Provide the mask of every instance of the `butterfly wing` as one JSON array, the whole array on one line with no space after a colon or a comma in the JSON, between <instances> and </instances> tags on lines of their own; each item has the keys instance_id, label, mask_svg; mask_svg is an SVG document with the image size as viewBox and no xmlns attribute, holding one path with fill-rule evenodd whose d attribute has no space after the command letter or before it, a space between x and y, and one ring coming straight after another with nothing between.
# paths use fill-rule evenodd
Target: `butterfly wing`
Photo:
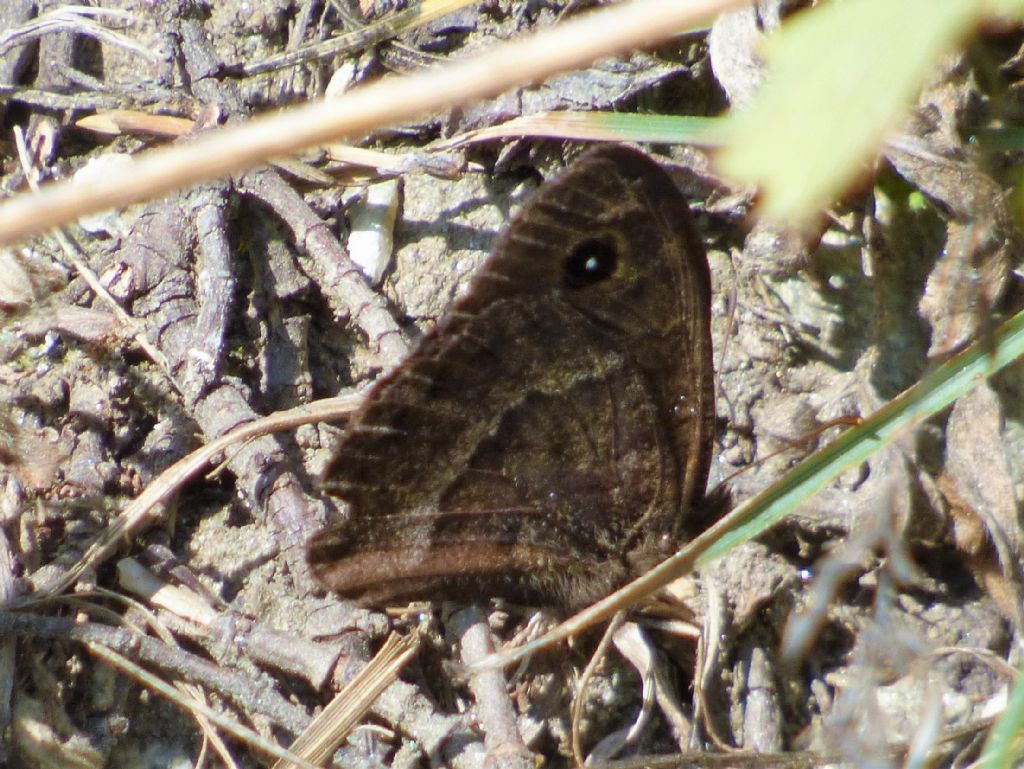
<instances>
[{"instance_id":1,"label":"butterfly wing","mask_svg":"<svg viewBox=\"0 0 1024 769\"><path fill-rule=\"evenodd\" d=\"M710 457L713 416L709 323L710 291L706 258L689 222L687 206L666 174L644 155L625 149L603 149L589 154L538 193L514 221L466 295L406 362L373 389L325 475L329 490L349 502L350 517L312 538L308 557L316 575L332 589L368 604L411 598L500 596L542 603L579 604L593 599L627 579L637 558L665 538L676 539L681 515L703 491Z\"/></svg>"}]
</instances>

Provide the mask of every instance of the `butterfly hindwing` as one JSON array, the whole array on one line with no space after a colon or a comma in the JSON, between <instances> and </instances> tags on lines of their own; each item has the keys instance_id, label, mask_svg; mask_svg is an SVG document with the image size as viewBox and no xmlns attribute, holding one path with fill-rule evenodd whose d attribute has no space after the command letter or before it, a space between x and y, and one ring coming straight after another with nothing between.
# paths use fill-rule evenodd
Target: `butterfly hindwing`
<instances>
[{"instance_id":1,"label":"butterfly hindwing","mask_svg":"<svg viewBox=\"0 0 1024 769\"><path fill-rule=\"evenodd\" d=\"M325 475L327 489L349 502L349 518L312 538L308 557L316 575L333 590L366 603L415 598L500 596L540 603L577 604L592 600L629 577L636 554L677 535L680 517L703 491L710 457L714 410L711 391L710 292L706 258L692 230L684 200L664 172L642 154L621 148L594 151L539 191L516 218L462 300L401 366L373 388Z\"/></svg>"}]
</instances>

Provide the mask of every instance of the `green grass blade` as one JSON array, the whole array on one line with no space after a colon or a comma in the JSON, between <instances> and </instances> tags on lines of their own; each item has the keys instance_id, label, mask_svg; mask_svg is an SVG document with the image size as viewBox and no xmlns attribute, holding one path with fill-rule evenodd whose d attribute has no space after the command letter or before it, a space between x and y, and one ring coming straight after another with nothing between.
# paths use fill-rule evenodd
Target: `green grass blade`
<instances>
[{"instance_id":1,"label":"green grass blade","mask_svg":"<svg viewBox=\"0 0 1024 769\"><path fill-rule=\"evenodd\" d=\"M699 552L695 565L700 566L723 554L740 543L755 537L782 519L806 499L845 471L864 461L872 454L950 404L977 384L1024 355L1024 311L1004 322L991 340L977 342L936 369L924 379L891 401L859 425L846 431L833 442L810 457L766 489L739 506L725 518L691 543Z\"/></svg>"},{"instance_id":2,"label":"green grass blade","mask_svg":"<svg viewBox=\"0 0 1024 769\"><path fill-rule=\"evenodd\" d=\"M1024 314L1024 310L1004 323L988 341L978 342L940 366L928 376L870 416L860 425L845 432L835 441L810 457L766 489L743 503L671 557L616 592L578 613L541 637L519 648L492 655L475 665L475 669L507 666L541 649L567 639L684 575L762 533L788 515L802 502L846 470L865 460L873 453L965 394L974 386L1024 355Z\"/></svg>"},{"instance_id":3,"label":"green grass blade","mask_svg":"<svg viewBox=\"0 0 1024 769\"><path fill-rule=\"evenodd\" d=\"M980 769L1011 769L1011 767L1020 766L1020 759L1024 753L1024 745L1021 740L1024 735L1024 675L1020 675L1012 689L1006 710L990 731L980 758L976 765Z\"/></svg>"},{"instance_id":4,"label":"green grass blade","mask_svg":"<svg viewBox=\"0 0 1024 769\"><path fill-rule=\"evenodd\" d=\"M706 147L716 147L722 144L724 119L693 116L681 116L658 114L636 114L607 112L551 111L520 117L501 124L467 132L438 143L435 147L446 149L466 144L499 139L531 137L570 139L589 141L609 141L674 144L687 144Z\"/></svg>"}]
</instances>

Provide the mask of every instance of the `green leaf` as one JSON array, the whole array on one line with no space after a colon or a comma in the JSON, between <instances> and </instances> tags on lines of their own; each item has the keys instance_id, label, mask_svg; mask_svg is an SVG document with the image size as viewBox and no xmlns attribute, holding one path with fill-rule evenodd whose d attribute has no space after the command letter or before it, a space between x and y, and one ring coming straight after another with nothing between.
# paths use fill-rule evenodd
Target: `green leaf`
<instances>
[{"instance_id":1,"label":"green leaf","mask_svg":"<svg viewBox=\"0 0 1024 769\"><path fill-rule=\"evenodd\" d=\"M986 8L986 12L993 15L997 14L1004 17L1009 20L1024 21L1024 1L1020 0L988 0Z\"/></svg>"},{"instance_id":2,"label":"green leaf","mask_svg":"<svg viewBox=\"0 0 1024 769\"><path fill-rule=\"evenodd\" d=\"M1022 732L1024 732L1024 678L1019 677L1013 687L1004 713L990 731L981 756L976 766L982 769L1009 769L1019 765L1020 758L1024 753L1024 745L1022 745Z\"/></svg>"},{"instance_id":3,"label":"green leaf","mask_svg":"<svg viewBox=\"0 0 1024 769\"><path fill-rule=\"evenodd\" d=\"M749 108L732 114L728 141L719 158L722 169L740 181L760 185L764 194L764 213L773 218L803 223L848 188L858 175L870 172L870 161L886 133L896 124L939 59L954 49L974 28L983 5L962 0L834 0L793 16L776 36L767 40L765 51L769 76L765 87Z\"/></svg>"}]
</instances>

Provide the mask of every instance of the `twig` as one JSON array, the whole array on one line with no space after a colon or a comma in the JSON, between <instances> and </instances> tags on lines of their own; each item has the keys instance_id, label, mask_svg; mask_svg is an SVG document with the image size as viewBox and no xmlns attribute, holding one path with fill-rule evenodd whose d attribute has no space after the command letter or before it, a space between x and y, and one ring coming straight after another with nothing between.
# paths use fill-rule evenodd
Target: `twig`
<instances>
[{"instance_id":1,"label":"twig","mask_svg":"<svg viewBox=\"0 0 1024 769\"><path fill-rule=\"evenodd\" d=\"M394 37L404 32L429 22L468 4L469 0L449 0L440 3L435 0L427 9L427 3L419 3L370 25L363 26L349 33L306 46L250 64L242 64L234 68L244 75L250 76L311 61L319 61L347 53L354 53Z\"/></svg>"},{"instance_id":2,"label":"twig","mask_svg":"<svg viewBox=\"0 0 1024 769\"><path fill-rule=\"evenodd\" d=\"M93 37L108 44L122 48L151 61L155 61L158 55L148 48L93 21L90 17L95 16L121 19L128 21L135 17L123 10L94 8L86 6L66 6L43 15L17 28L3 31L0 35L0 56L15 45L20 45L48 34L60 31Z\"/></svg>"},{"instance_id":3,"label":"twig","mask_svg":"<svg viewBox=\"0 0 1024 769\"><path fill-rule=\"evenodd\" d=\"M248 423L184 457L162 473L91 543L82 557L70 569L46 583L38 585L34 594L8 601L7 608L24 607L46 599L71 587L83 573L100 565L120 547L125 537L129 538L160 519L154 508L178 490L197 473L206 468L213 459L232 446L260 435L321 421L337 421L350 412L361 399L360 394L336 398L325 399Z\"/></svg>"},{"instance_id":4,"label":"twig","mask_svg":"<svg viewBox=\"0 0 1024 769\"><path fill-rule=\"evenodd\" d=\"M197 711L204 717L244 741L282 760L288 760L306 769L319 769L315 765L278 746L255 732L220 714L203 703L193 700L184 701L181 694L172 687L133 663L123 655L96 642L85 642L89 651L120 671L134 678L149 688L159 693L185 709Z\"/></svg>"},{"instance_id":5,"label":"twig","mask_svg":"<svg viewBox=\"0 0 1024 769\"><path fill-rule=\"evenodd\" d=\"M486 761L489 765L506 769L530 769L534 764L534 757L523 742L519 732L512 703L508 693L503 670L490 670L471 674L469 684L476 703L476 713L482 729L488 754ZM451 629L460 639L462 662L467 666L493 653L494 649L490 628L483 610L478 605L472 605L452 616Z\"/></svg>"},{"instance_id":6,"label":"twig","mask_svg":"<svg viewBox=\"0 0 1024 769\"><path fill-rule=\"evenodd\" d=\"M387 307L384 299L367 285L365 278L323 221L311 211L300 195L273 172L261 170L245 173L239 180L240 187L272 208L292 231L296 241L312 258L307 262L309 270L321 285L337 318L351 312L353 322L367 333L369 346L380 354L385 369L394 366L408 354L409 348L404 336Z\"/></svg>"},{"instance_id":7,"label":"twig","mask_svg":"<svg viewBox=\"0 0 1024 769\"><path fill-rule=\"evenodd\" d=\"M163 355L150 341L144 331L138 329L138 323L120 305L81 257L81 249L68 233L61 229L56 229L54 236L77 273L102 302L107 305L122 326L131 331L135 340L146 353L162 370L167 371L167 362ZM15 142L22 168L31 188L38 192L39 187L22 131L17 126L14 132Z\"/></svg>"},{"instance_id":8,"label":"twig","mask_svg":"<svg viewBox=\"0 0 1024 769\"><path fill-rule=\"evenodd\" d=\"M280 632L260 622L233 612L221 612L212 608L195 592L185 587L170 585L159 579L133 559L125 558L117 563L119 583L123 588L144 598L150 605L165 609L175 632L223 648L242 649L258 664L303 677L317 690L325 685L338 657L338 650L323 644L319 644L297 635Z\"/></svg>"},{"instance_id":9,"label":"twig","mask_svg":"<svg viewBox=\"0 0 1024 769\"><path fill-rule=\"evenodd\" d=\"M6 730L11 720L11 707L15 676L15 640L12 638L0 639L0 730ZM16 589L14 550L5 531L0 527L0 600L8 600L14 596ZM0 747L0 759L4 758L3 749Z\"/></svg>"},{"instance_id":10,"label":"twig","mask_svg":"<svg viewBox=\"0 0 1024 769\"><path fill-rule=\"evenodd\" d=\"M247 712L261 714L292 734L299 734L309 722L309 718L303 709L289 703L271 688L264 685L257 679L222 668L187 652L130 631L94 623L78 623L68 619L31 614L0 611L0 637L19 636L104 645L141 663L154 666L170 674L201 685L226 697Z\"/></svg>"}]
</instances>

